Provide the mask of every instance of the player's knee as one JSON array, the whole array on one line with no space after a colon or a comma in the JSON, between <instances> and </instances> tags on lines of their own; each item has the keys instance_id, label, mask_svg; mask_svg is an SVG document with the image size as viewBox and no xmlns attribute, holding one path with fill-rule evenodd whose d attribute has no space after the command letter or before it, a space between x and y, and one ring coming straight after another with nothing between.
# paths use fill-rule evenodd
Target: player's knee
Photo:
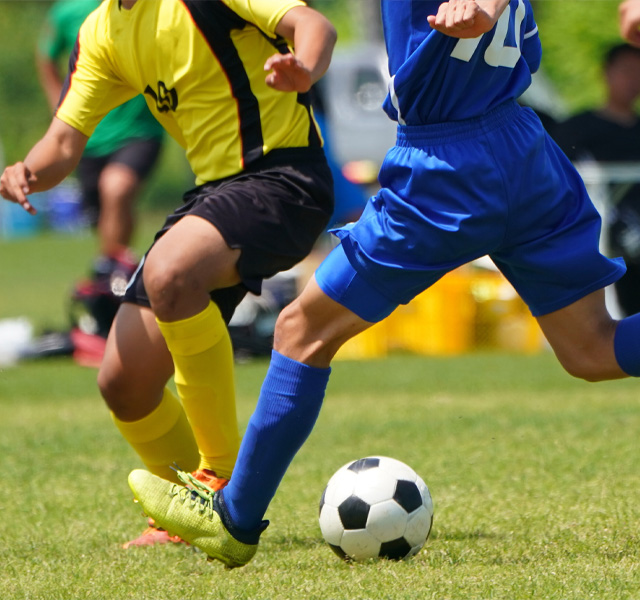
<instances>
[{"instance_id":1,"label":"player's knee","mask_svg":"<svg viewBox=\"0 0 640 600\"><path fill-rule=\"evenodd\" d=\"M606 314L606 318L593 322L589 327L585 327L578 335L573 335L551 338L551 344L563 368L572 376L590 382L604 381L621 377L621 372L614 351L614 341L616 322Z\"/></svg>"},{"instance_id":2,"label":"player's knee","mask_svg":"<svg viewBox=\"0 0 640 600\"><path fill-rule=\"evenodd\" d=\"M107 363L103 362L97 377L97 384L101 395L110 410L120 418L126 412L126 408L128 404L125 398L128 392L128 388L127 384L119 371L113 368Z\"/></svg>"},{"instance_id":3,"label":"player's knee","mask_svg":"<svg viewBox=\"0 0 640 600\"><path fill-rule=\"evenodd\" d=\"M115 206L124 206L129 207L132 203L139 185L139 179L137 175L133 170L123 167L111 166L104 170L99 183L99 189L101 198L101 202L107 202Z\"/></svg>"},{"instance_id":4,"label":"player's knee","mask_svg":"<svg viewBox=\"0 0 640 600\"><path fill-rule=\"evenodd\" d=\"M305 344L303 333L306 323L298 302L294 301L283 309L280 313L276 321L274 332L274 348L279 352L286 352L286 353L300 351L304 348Z\"/></svg>"},{"instance_id":5,"label":"player's knee","mask_svg":"<svg viewBox=\"0 0 640 600\"><path fill-rule=\"evenodd\" d=\"M184 294L187 283L184 269L169 256L158 257L152 251L148 256L144 266L143 275L144 286L153 310L160 319L163 314L171 313L182 294Z\"/></svg>"},{"instance_id":6,"label":"player's knee","mask_svg":"<svg viewBox=\"0 0 640 600\"><path fill-rule=\"evenodd\" d=\"M604 367L605 364L599 352L594 349L584 348L577 351L573 351L569 354L560 355L556 354L565 371L574 377L590 382L596 382L605 380L610 378Z\"/></svg>"},{"instance_id":7,"label":"player's knee","mask_svg":"<svg viewBox=\"0 0 640 600\"><path fill-rule=\"evenodd\" d=\"M282 310L276 322L274 334L274 349L279 352L295 360L312 364L318 363L323 364L329 362L332 356L331 349L333 341L323 329L322 323L312 318L303 310L297 299Z\"/></svg>"},{"instance_id":8,"label":"player's knee","mask_svg":"<svg viewBox=\"0 0 640 600\"><path fill-rule=\"evenodd\" d=\"M97 382L99 391L109 410L121 421L135 421L150 413L152 408L147 408L148 403L148 385L132 374L116 366L105 365L104 361L98 373Z\"/></svg>"}]
</instances>

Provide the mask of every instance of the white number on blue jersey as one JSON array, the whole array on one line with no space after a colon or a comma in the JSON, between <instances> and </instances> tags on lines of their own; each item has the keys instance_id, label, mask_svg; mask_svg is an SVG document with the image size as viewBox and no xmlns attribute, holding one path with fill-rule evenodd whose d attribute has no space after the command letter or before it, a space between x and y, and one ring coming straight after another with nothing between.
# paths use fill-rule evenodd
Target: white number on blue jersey
<instances>
[{"instance_id":1,"label":"white number on blue jersey","mask_svg":"<svg viewBox=\"0 0 640 600\"><path fill-rule=\"evenodd\" d=\"M511 5L508 5L498 20L495 29L495 33L491 42L484 53L484 60L490 67L501 67L514 68L521 56L520 43L520 28L526 12L525 6L522 0L518 0L518 5L515 15L515 33L516 47L506 46L506 40L509 30L511 11ZM466 62L470 61L485 34L476 38L470 39L459 39L451 54L452 57Z\"/></svg>"}]
</instances>

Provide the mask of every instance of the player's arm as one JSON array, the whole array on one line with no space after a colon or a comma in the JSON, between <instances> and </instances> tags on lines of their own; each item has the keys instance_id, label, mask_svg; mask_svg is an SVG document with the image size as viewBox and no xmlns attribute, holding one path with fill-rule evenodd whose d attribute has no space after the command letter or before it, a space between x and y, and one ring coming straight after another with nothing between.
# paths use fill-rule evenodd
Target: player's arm
<instances>
[{"instance_id":1,"label":"player's arm","mask_svg":"<svg viewBox=\"0 0 640 600\"><path fill-rule=\"evenodd\" d=\"M35 63L40 83L52 112L55 112L60 96L63 84L64 77L57 60L64 55L65 42L62 30L55 15L55 8L52 8L41 29L39 39L35 49Z\"/></svg>"},{"instance_id":2,"label":"player's arm","mask_svg":"<svg viewBox=\"0 0 640 600\"><path fill-rule=\"evenodd\" d=\"M55 111L60 97L63 81L59 71L58 66L55 61L37 52L36 59L36 64L40 82L52 111Z\"/></svg>"},{"instance_id":3,"label":"player's arm","mask_svg":"<svg viewBox=\"0 0 640 600\"><path fill-rule=\"evenodd\" d=\"M626 0L619 5L619 20L621 36L634 46L640 46L640 0Z\"/></svg>"},{"instance_id":4,"label":"player's arm","mask_svg":"<svg viewBox=\"0 0 640 600\"><path fill-rule=\"evenodd\" d=\"M491 30L508 5L510 0L451 0L440 4L436 15L429 15L427 18L430 26L443 34L458 38L475 38Z\"/></svg>"},{"instance_id":5,"label":"player's arm","mask_svg":"<svg viewBox=\"0 0 640 600\"><path fill-rule=\"evenodd\" d=\"M7 167L0 178L0 195L8 200L19 204L31 214L35 214L36 210L26 198L29 194L50 189L67 177L76 167L87 143L88 137L59 119L55 117L45 135L32 148L23 162L19 162Z\"/></svg>"},{"instance_id":6,"label":"player's arm","mask_svg":"<svg viewBox=\"0 0 640 600\"><path fill-rule=\"evenodd\" d=\"M328 68L337 38L337 33L330 21L320 13L308 7L298 6L288 11L282 18L274 30L278 35L292 42L295 54L277 54L269 58L265 65L265 70L270 71L266 78L267 84L272 87L281 91L290 91L305 92L322 77Z\"/></svg>"}]
</instances>

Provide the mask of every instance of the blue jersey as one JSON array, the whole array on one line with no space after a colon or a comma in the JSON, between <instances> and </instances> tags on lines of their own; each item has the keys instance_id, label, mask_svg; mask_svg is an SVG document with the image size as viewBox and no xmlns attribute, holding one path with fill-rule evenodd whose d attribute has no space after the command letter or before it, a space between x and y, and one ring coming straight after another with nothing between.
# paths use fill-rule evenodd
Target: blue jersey
<instances>
[{"instance_id":1,"label":"blue jersey","mask_svg":"<svg viewBox=\"0 0 640 600\"><path fill-rule=\"evenodd\" d=\"M441 2L428 0L381 0L383 26L389 61L391 80L389 93L384 103L384 109L389 116L401 124L414 125L463 120L481 115L508 100L518 98L531 83L531 75L539 68L541 57L541 46L535 21L529 0L511 0L492 30L477 38L469 39L453 38L431 29L427 20L427 15L435 15Z\"/></svg>"}]
</instances>

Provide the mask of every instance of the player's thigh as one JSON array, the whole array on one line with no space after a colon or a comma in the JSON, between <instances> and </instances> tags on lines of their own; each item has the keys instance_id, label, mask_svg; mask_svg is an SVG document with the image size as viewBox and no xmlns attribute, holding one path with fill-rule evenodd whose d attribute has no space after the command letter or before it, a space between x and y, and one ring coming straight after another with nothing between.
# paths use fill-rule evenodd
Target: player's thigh
<instances>
[{"instance_id":1,"label":"player's thigh","mask_svg":"<svg viewBox=\"0 0 640 600\"><path fill-rule=\"evenodd\" d=\"M587 295L566 307L538 317L537 320L545 336L564 368L573 375L589 380L611 379L624 376L615 358L614 345L614 336L617 323L610 315L606 307L604 288Z\"/></svg>"},{"instance_id":2,"label":"player's thigh","mask_svg":"<svg viewBox=\"0 0 640 600\"><path fill-rule=\"evenodd\" d=\"M159 402L165 385L173 374L173 362L156 322L155 317L150 309L124 302L119 309L108 336L105 352L98 376L98 384L107 403L116 414L126 413L132 420L138 412L140 417L149 413Z\"/></svg>"},{"instance_id":3,"label":"player's thigh","mask_svg":"<svg viewBox=\"0 0 640 600\"><path fill-rule=\"evenodd\" d=\"M241 281L236 266L241 251L229 247L219 231L213 224L200 217L187 215L170 228L153 246L146 257L143 271L145 286L151 296L154 287L170 285L192 289L209 291L220 288L233 286Z\"/></svg>"}]
</instances>

